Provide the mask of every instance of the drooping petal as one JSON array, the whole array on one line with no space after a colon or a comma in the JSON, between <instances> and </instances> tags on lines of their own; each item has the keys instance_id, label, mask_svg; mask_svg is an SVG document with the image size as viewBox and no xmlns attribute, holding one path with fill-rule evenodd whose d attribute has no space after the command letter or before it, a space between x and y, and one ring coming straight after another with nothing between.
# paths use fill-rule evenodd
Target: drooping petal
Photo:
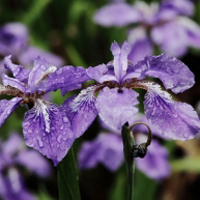
<instances>
[{"instance_id":1,"label":"drooping petal","mask_svg":"<svg viewBox=\"0 0 200 200\"><path fill-rule=\"evenodd\" d=\"M57 67L52 65L46 61L46 60L39 57L37 57L34 61L33 68L30 74L29 73L28 86L28 90L30 93L34 93L37 90L39 90L39 85L40 85L42 80L43 80L48 77L47 76L55 71L56 71Z\"/></svg>"},{"instance_id":2,"label":"drooping petal","mask_svg":"<svg viewBox=\"0 0 200 200\"><path fill-rule=\"evenodd\" d=\"M69 98L62 104L61 108L67 115L71 123L72 129L76 138L80 137L87 129L91 124L96 117L97 115L97 111L95 107L95 103L96 97L94 96L94 92L97 87L95 86L91 86L87 88L81 91L81 92L78 96Z\"/></svg>"},{"instance_id":3,"label":"drooping petal","mask_svg":"<svg viewBox=\"0 0 200 200\"><path fill-rule=\"evenodd\" d=\"M47 52L46 52L41 49L31 46L30 46L25 50L27 51L23 51L18 57L19 61L25 66L30 67L28 66L32 66L33 60L39 56L40 56L46 60L53 65L59 67L63 66L64 62L62 58L54 54Z\"/></svg>"},{"instance_id":4,"label":"drooping petal","mask_svg":"<svg viewBox=\"0 0 200 200\"><path fill-rule=\"evenodd\" d=\"M16 108L20 103L22 99L23 98L16 97L10 100L6 100L4 99L0 101L0 128L4 122L8 117Z\"/></svg>"},{"instance_id":5,"label":"drooping petal","mask_svg":"<svg viewBox=\"0 0 200 200\"><path fill-rule=\"evenodd\" d=\"M151 144L149 145L147 149L147 153L145 157L141 159L142 158L137 158L135 159L136 163L136 167L144 173L149 177L156 180L160 180L169 176L171 172L170 166L168 160L168 154L167 149L166 149L162 146L155 140L152 140ZM136 139L136 143L139 144L140 144L146 141L145 135L143 138L143 135L138 135Z\"/></svg>"},{"instance_id":6,"label":"drooping petal","mask_svg":"<svg viewBox=\"0 0 200 200\"><path fill-rule=\"evenodd\" d=\"M147 70L146 75L147 76L158 78L162 81L166 89L170 89L175 93L183 92L193 86L195 82L194 79L194 75L184 63L177 59L173 57L166 54L162 54L158 56L150 56L145 58L146 65L147 65L149 69Z\"/></svg>"},{"instance_id":7,"label":"drooping petal","mask_svg":"<svg viewBox=\"0 0 200 200\"><path fill-rule=\"evenodd\" d=\"M67 91L69 91L72 89L77 89L81 87L81 83L83 83L86 81L90 80L86 73L86 70L82 67L65 66L55 71L55 73L50 74L48 78L41 82L40 86L39 86L41 90L46 91L51 91L59 89L64 89L65 93Z\"/></svg>"},{"instance_id":8,"label":"drooping petal","mask_svg":"<svg viewBox=\"0 0 200 200\"><path fill-rule=\"evenodd\" d=\"M41 152L44 155L53 160L55 166L60 162L67 153L74 141L74 136L71 130L71 126L69 121L66 115L60 109L57 105L48 102L41 99L37 99L33 108L27 112L26 111L25 117L23 123L23 131L25 139L25 143L29 146L34 148Z\"/></svg>"},{"instance_id":9,"label":"drooping petal","mask_svg":"<svg viewBox=\"0 0 200 200\"><path fill-rule=\"evenodd\" d=\"M14 158L15 162L19 164L24 166L31 171L32 171L37 174L37 175L42 177L46 177L50 175L50 170L51 172L50 166L46 159L40 154L37 151L33 150L26 150L22 151Z\"/></svg>"},{"instance_id":10,"label":"drooping petal","mask_svg":"<svg viewBox=\"0 0 200 200\"><path fill-rule=\"evenodd\" d=\"M18 151L23 149L25 147L24 142L21 137L17 134L15 133L11 133L11 134L7 141L5 141L2 145L2 149L3 153L7 155L8 156L14 156L12 155L18 152Z\"/></svg>"},{"instance_id":11,"label":"drooping petal","mask_svg":"<svg viewBox=\"0 0 200 200\"><path fill-rule=\"evenodd\" d=\"M30 71L30 69L26 69L25 71L21 65L13 64L11 60L11 55L4 58L4 66L5 68L10 70L15 78L22 82L26 82L28 78Z\"/></svg>"},{"instance_id":12,"label":"drooping petal","mask_svg":"<svg viewBox=\"0 0 200 200\"><path fill-rule=\"evenodd\" d=\"M131 50L131 47L129 43L125 42L123 44L121 48L119 46L115 41L111 46L111 50L114 57L114 63L113 63L115 75L119 82L121 81L123 77L126 73L126 72L128 65L128 60L127 58Z\"/></svg>"},{"instance_id":13,"label":"drooping petal","mask_svg":"<svg viewBox=\"0 0 200 200\"><path fill-rule=\"evenodd\" d=\"M98 96L95 104L100 117L104 122L106 124L115 130L121 130L121 128L125 122L129 122L130 125L134 121L134 117L138 110L135 106L138 102L137 99L138 93L130 89L124 89L120 91L119 92L117 88L111 89L107 87L102 90Z\"/></svg>"},{"instance_id":14,"label":"drooping petal","mask_svg":"<svg viewBox=\"0 0 200 200\"><path fill-rule=\"evenodd\" d=\"M5 73L2 73L2 81L4 86L11 86L18 89L22 92L25 93L26 89L25 86L26 85L17 79L8 77Z\"/></svg>"},{"instance_id":15,"label":"drooping petal","mask_svg":"<svg viewBox=\"0 0 200 200\"><path fill-rule=\"evenodd\" d=\"M187 36L187 42L188 46L197 47L195 48L200 48L200 26L192 20L186 17L179 17L177 20L177 21L183 28Z\"/></svg>"},{"instance_id":16,"label":"drooping petal","mask_svg":"<svg viewBox=\"0 0 200 200\"><path fill-rule=\"evenodd\" d=\"M147 119L167 137L172 139L181 140L187 140L193 138L194 138L195 134L199 132L200 130L200 122L199 118L197 114L192 107L188 104L180 102L175 102L173 101L168 93L164 91L162 91L158 85L145 85L149 88L145 96L144 107L145 105L145 112Z\"/></svg>"},{"instance_id":17,"label":"drooping petal","mask_svg":"<svg viewBox=\"0 0 200 200\"><path fill-rule=\"evenodd\" d=\"M123 3L116 3L110 4L98 10L94 16L94 21L99 24L105 26L117 26L121 27L126 25L132 23L138 22L141 18L141 13L133 7L127 4L122 2Z\"/></svg>"},{"instance_id":18,"label":"drooping petal","mask_svg":"<svg viewBox=\"0 0 200 200\"><path fill-rule=\"evenodd\" d=\"M98 163L100 163L106 166L109 170L114 171L118 169L123 162L124 158L123 151L123 147L122 138L119 136L114 134L106 133L101 133L96 139L90 142L84 142L79 152L78 159L79 166L83 169L95 167Z\"/></svg>"},{"instance_id":19,"label":"drooping petal","mask_svg":"<svg viewBox=\"0 0 200 200\"><path fill-rule=\"evenodd\" d=\"M161 50L164 52L174 56L177 57L183 56L186 53L188 45L187 36L187 34L185 30L182 25L179 24L178 21L173 21L160 25L161 26L156 26L152 29L151 33L151 37L154 43L160 46Z\"/></svg>"}]
</instances>

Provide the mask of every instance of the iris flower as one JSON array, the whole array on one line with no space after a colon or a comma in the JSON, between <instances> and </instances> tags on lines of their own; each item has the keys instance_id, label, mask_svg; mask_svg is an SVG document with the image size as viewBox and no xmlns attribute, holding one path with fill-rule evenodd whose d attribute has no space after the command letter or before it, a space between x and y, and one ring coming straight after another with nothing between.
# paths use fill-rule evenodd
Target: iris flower
<instances>
[{"instance_id":1,"label":"iris flower","mask_svg":"<svg viewBox=\"0 0 200 200\"><path fill-rule=\"evenodd\" d=\"M169 93L161 89L160 85L146 78L149 77L158 78L163 84L165 89L170 89L175 93L183 92L194 85L194 75L184 63L177 59L166 54L162 54L158 56L148 56L136 64L131 63L127 58L131 50L131 46L125 41L121 47L115 42L111 46L111 51L115 59L107 64L101 64L95 67L89 67L86 71L91 80L95 80L96 82L81 91L79 95L70 98L65 101L62 106L66 113L72 124L72 129L77 138L81 136L98 114L103 122L115 130L121 131L122 126L127 122L132 125L138 112L138 108L135 106L139 103L137 99L139 94L133 89L141 89L146 91L144 98L144 109L147 120L153 124L165 137L180 140L187 140L193 138L200 129L200 121L198 116L193 107L186 103L174 101Z\"/></svg>"}]
</instances>

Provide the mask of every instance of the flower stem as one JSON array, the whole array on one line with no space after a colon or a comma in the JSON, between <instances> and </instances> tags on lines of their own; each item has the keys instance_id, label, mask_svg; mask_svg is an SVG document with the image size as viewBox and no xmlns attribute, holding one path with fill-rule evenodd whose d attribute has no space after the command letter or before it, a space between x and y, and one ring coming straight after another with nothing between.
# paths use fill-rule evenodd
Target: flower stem
<instances>
[{"instance_id":1,"label":"flower stem","mask_svg":"<svg viewBox=\"0 0 200 200\"><path fill-rule=\"evenodd\" d=\"M79 200L81 199L80 194L78 180L78 175L73 148L71 146L71 148L68 152L68 153L63 160L59 163L58 168L58 184L59 196L59 200Z\"/></svg>"},{"instance_id":2,"label":"flower stem","mask_svg":"<svg viewBox=\"0 0 200 200\"><path fill-rule=\"evenodd\" d=\"M134 198L134 181L135 165L132 149L134 145L134 139L133 134L130 134L131 130L129 128L129 124L127 123L125 123L122 128L122 136L124 148L124 153L125 161L128 177L128 200L133 200Z\"/></svg>"}]
</instances>

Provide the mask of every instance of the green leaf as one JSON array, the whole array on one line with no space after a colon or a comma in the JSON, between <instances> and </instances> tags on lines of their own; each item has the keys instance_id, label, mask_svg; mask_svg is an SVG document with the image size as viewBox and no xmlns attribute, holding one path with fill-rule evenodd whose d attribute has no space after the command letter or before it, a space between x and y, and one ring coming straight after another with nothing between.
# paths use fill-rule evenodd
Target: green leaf
<instances>
[{"instance_id":1,"label":"green leaf","mask_svg":"<svg viewBox=\"0 0 200 200\"><path fill-rule=\"evenodd\" d=\"M185 158L176 160L171 162L171 166L173 171L185 171L196 172L200 173L200 158L198 157L187 157Z\"/></svg>"},{"instance_id":2,"label":"green leaf","mask_svg":"<svg viewBox=\"0 0 200 200\"><path fill-rule=\"evenodd\" d=\"M35 0L30 7L30 10L26 11L24 15L23 16L21 21L27 25L27 26L31 26L40 16L40 15L46 7L51 1L52 0Z\"/></svg>"},{"instance_id":3,"label":"green leaf","mask_svg":"<svg viewBox=\"0 0 200 200\"><path fill-rule=\"evenodd\" d=\"M78 176L77 167L76 165L74 153L72 148L71 148L68 153L63 160L59 163L58 168L58 184L59 196L59 200L79 200L81 199L80 194L78 180Z\"/></svg>"}]
</instances>

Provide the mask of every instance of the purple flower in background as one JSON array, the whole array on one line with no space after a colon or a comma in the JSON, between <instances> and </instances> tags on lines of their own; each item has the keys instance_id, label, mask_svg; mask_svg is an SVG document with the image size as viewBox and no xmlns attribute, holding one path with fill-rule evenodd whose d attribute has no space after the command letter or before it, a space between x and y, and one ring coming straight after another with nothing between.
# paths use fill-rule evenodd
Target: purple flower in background
<instances>
[{"instance_id":1,"label":"purple flower in background","mask_svg":"<svg viewBox=\"0 0 200 200\"><path fill-rule=\"evenodd\" d=\"M79 88L82 82L85 82L88 78L84 69L80 67L75 68L71 66L66 66L60 69L48 63L46 60L39 57L34 60L33 69L31 70L24 70L22 66L13 64L11 60L11 55L4 58L4 67L13 74L14 78L9 77L2 71L2 79L3 85L0 85L0 94L5 94L15 96L10 100L4 99L0 101L0 127L6 119L15 109L15 108L21 104L27 104L30 110L26 112L22 126L26 144L40 151L44 155L52 159L55 166L65 156L72 144L75 138L71 129L71 125L65 113L60 108L60 107L44 99L43 96L50 91L54 91L60 88L65 88L65 91Z\"/></svg>"},{"instance_id":2,"label":"purple flower in background","mask_svg":"<svg viewBox=\"0 0 200 200\"><path fill-rule=\"evenodd\" d=\"M121 49L115 41L110 48L115 59L106 65L102 64L95 67L91 67L86 70L87 74L91 79L96 80L96 83L92 84L82 91L78 96L67 99L62 106L65 110L72 124L72 129L77 138L82 135L87 128L98 114L104 123L111 127L112 129L120 131L123 124L127 122L131 125L135 120L135 116L139 109L135 107L138 103L137 98L139 94L132 89L142 89L146 90L144 104L146 117L165 137L173 139L186 140L193 138L200 129L200 121L198 115L191 106L185 103L173 101L169 93L160 89L160 85L144 78L151 77L158 78L162 81L165 88L170 89L175 93L183 92L194 85L194 75L185 64L173 57L165 54L162 54L158 56L148 56L143 60L134 65L127 58L131 48L127 42L124 42Z\"/></svg>"},{"instance_id":3,"label":"purple flower in background","mask_svg":"<svg viewBox=\"0 0 200 200\"><path fill-rule=\"evenodd\" d=\"M97 138L92 141L88 142L84 142L81 147L78 155L78 159L79 167L82 169L92 168L96 166L100 163L106 166L109 170L114 171L120 167L124 161L123 146L122 138L119 132L117 133L110 130L109 134L103 132L99 134ZM136 158L136 167L143 172L149 177L156 180L160 180L167 177L171 172L169 163L167 159L168 157L168 153L166 149L162 146L155 140L153 139L150 146L148 148L146 156L142 159L140 158ZM136 142L136 144L140 144L146 140L146 136L140 133L147 133L147 129L143 126L136 126L134 130L134 135ZM154 134L155 127L151 126L152 134ZM143 121L144 117L143 118L138 121ZM109 127L107 126L108 131Z\"/></svg>"},{"instance_id":4,"label":"purple flower in background","mask_svg":"<svg viewBox=\"0 0 200 200\"><path fill-rule=\"evenodd\" d=\"M137 23L138 25L134 28L129 30L127 39L129 43L131 43L133 49L129 56L129 59L134 62L136 62L143 58L147 55L153 55L153 46L158 45L163 52L168 53L174 56L181 56L185 54L189 46L193 47L200 48L200 28L195 22L187 17L193 14L194 7L192 2L188 0L166 0L159 4L153 3L149 5L144 2L138 1L132 6L124 2L112 3L100 9L94 16L94 21L99 24L107 27L112 26L116 26L120 27L125 26L129 24Z\"/></svg>"},{"instance_id":5,"label":"purple flower in background","mask_svg":"<svg viewBox=\"0 0 200 200\"><path fill-rule=\"evenodd\" d=\"M12 133L6 142L1 142L0 151L0 197L7 200L37 200L26 188L23 182L23 178L17 166L22 166L26 168L30 171L43 178L44 178L50 175L50 167L48 163L39 153L34 150L30 150L26 148L21 138L16 134Z\"/></svg>"},{"instance_id":6,"label":"purple flower in background","mask_svg":"<svg viewBox=\"0 0 200 200\"><path fill-rule=\"evenodd\" d=\"M12 55L14 59L18 61L22 65L31 67L34 59L40 55L54 65L58 66L62 66L63 65L63 61L60 57L50 53L44 51L36 47L32 46L29 45L29 34L27 28L24 24L20 23L7 23L7 24L0 28L0 54L3 56Z\"/></svg>"}]
</instances>

